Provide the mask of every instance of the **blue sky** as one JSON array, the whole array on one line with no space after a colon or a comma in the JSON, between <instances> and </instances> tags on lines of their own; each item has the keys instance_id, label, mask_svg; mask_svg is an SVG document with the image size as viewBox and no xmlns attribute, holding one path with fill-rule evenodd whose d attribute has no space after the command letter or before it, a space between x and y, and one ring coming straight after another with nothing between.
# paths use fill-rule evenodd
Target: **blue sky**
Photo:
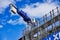
<instances>
[{"instance_id":1,"label":"blue sky","mask_svg":"<svg viewBox=\"0 0 60 40\"><path fill-rule=\"evenodd\" d=\"M51 10L58 6L60 6L60 0L0 0L0 40L18 40L22 35L22 30L26 27L26 23L24 22L22 17L17 14L13 15L15 14L11 13L9 5L10 3L14 3L19 9L19 10L23 10L25 12L31 17L36 17L40 18L41 17L45 14L49 12ZM38 15L38 16L37 17L37 15Z\"/></svg>"}]
</instances>

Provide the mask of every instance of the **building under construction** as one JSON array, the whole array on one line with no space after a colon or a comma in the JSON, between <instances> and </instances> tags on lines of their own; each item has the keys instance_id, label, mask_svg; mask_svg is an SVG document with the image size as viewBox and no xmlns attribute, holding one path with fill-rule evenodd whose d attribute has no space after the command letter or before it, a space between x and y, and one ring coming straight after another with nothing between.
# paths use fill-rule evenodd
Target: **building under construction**
<instances>
[{"instance_id":1,"label":"building under construction","mask_svg":"<svg viewBox=\"0 0 60 40\"><path fill-rule=\"evenodd\" d=\"M36 23L30 25L25 29L21 32L23 32L23 36L18 40L45 40L42 38L47 38L50 34L55 33L60 30L60 7L56 7L56 8L51 10L48 14L46 14L41 18L40 18L39 22L37 19ZM56 38L56 40L57 40L57 39Z\"/></svg>"}]
</instances>

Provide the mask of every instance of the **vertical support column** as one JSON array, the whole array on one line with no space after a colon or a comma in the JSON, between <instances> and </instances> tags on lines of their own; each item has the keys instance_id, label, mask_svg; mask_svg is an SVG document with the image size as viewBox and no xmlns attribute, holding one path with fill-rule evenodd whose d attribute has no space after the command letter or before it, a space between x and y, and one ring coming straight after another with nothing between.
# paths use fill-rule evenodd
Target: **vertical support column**
<instances>
[{"instance_id":1,"label":"vertical support column","mask_svg":"<svg viewBox=\"0 0 60 40\"><path fill-rule=\"evenodd\" d=\"M58 6L57 8L56 6L57 12L60 16L59 10Z\"/></svg>"},{"instance_id":2,"label":"vertical support column","mask_svg":"<svg viewBox=\"0 0 60 40\"><path fill-rule=\"evenodd\" d=\"M29 34L29 40L31 40L31 31Z\"/></svg>"},{"instance_id":3,"label":"vertical support column","mask_svg":"<svg viewBox=\"0 0 60 40\"><path fill-rule=\"evenodd\" d=\"M39 36L39 40L43 40L42 39L43 28L40 27L39 29L40 35Z\"/></svg>"},{"instance_id":4,"label":"vertical support column","mask_svg":"<svg viewBox=\"0 0 60 40\"><path fill-rule=\"evenodd\" d=\"M54 10L52 10L52 14L53 18L55 17L54 12Z\"/></svg>"},{"instance_id":5,"label":"vertical support column","mask_svg":"<svg viewBox=\"0 0 60 40\"><path fill-rule=\"evenodd\" d=\"M45 22L47 22L47 14L45 14Z\"/></svg>"},{"instance_id":6,"label":"vertical support column","mask_svg":"<svg viewBox=\"0 0 60 40\"><path fill-rule=\"evenodd\" d=\"M39 28L38 29L39 33L37 34L38 36L38 40L40 40L41 35L40 37L41 34L39 34L41 29L43 28L40 28L40 20L38 24Z\"/></svg>"},{"instance_id":7,"label":"vertical support column","mask_svg":"<svg viewBox=\"0 0 60 40\"><path fill-rule=\"evenodd\" d=\"M44 29L49 25L47 24L46 24L43 26L42 33L42 38L48 35L47 34L47 33ZM44 17L43 15L43 19L44 23L48 22L47 21L47 15L46 13Z\"/></svg>"},{"instance_id":8,"label":"vertical support column","mask_svg":"<svg viewBox=\"0 0 60 40\"><path fill-rule=\"evenodd\" d=\"M54 10L52 10L52 14L53 18L55 17L54 12ZM55 26L55 23L53 23L53 30ZM55 19L53 19L53 22L55 22Z\"/></svg>"},{"instance_id":9,"label":"vertical support column","mask_svg":"<svg viewBox=\"0 0 60 40\"><path fill-rule=\"evenodd\" d=\"M45 16L43 16L43 21L45 25ZM44 24L43 29L45 26Z\"/></svg>"},{"instance_id":10,"label":"vertical support column","mask_svg":"<svg viewBox=\"0 0 60 40\"><path fill-rule=\"evenodd\" d=\"M28 40L32 40L32 24L30 24L31 28L30 27L31 31L30 29L30 36L29 34L30 39Z\"/></svg>"},{"instance_id":11,"label":"vertical support column","mask_svg":"<svg viewBox=\"0 0 60 40\"><path fill-rule=\"evenodd\" d=\"M53 31L55 34L56 28L55 19L53 19L53 23L54 21L53 26ZM52 14L53 18L55 17L54 12L54 10L52 10Z\"/></svg>"},{"instance_id":12,"label":"vertical support column","mask_svg":"<svg viewBox=\"0 0 60 40\"><path fill-rule=\"evenodd\" d=\"M52 20L52 14L50 10L50 16Z\"/></svg>"},{"instance_id":13,"label":"vertical support column","mask_svg":"<svg viewBox=\"0 0 60 40\"><path fill-rule=\"evenodd\" d=\"M32 25L31 27L31 31L30 35L31 33L30 37L31 36L31 40L33 40L33 36L32 35L33 35L32 30Z\"/></svg>"},{"instance_id":14,"label":"vertical support column","mask_svg":"<svg viewBox=\"0 0 60 40\"><path fill-rule=\"evenodd\" d=\"M38 20L37 22L37 40L38 40Z\"/></svg>"},{"instance_id":15,"label":"vertical support column","mask_svg":"<svg viewBox=\"0 0 60 40\"><path fill-rule=\"evenodd\" d=\"M26 34L25 35L25 40L31 40L30 37L30 33Z\"/></svg>"},{"instance_id":16,"label":"vertical support column","mask_svg":"<svg viewBox=\"0 0 60 40\"><path fill-rule=\"evenodd\" d=\"M39 40L39 29L40 31L39 26L39 21L37 21L38 30L37 35L37 40Z\"/></svg>"},{"instance_id":17,"label":"vertical support column","mask_svg":"<svg viewBox=\"0 0 60 40\"><path fill-rule=\"evenodd\" d=\"M26 28L25 35L25 40L30 40L30 34L29 36L30 33L29 32L31 31L30 26L30 22L27 26L29 27Z\"/></svg>"},{"instance_id":18,"label":"vertical support column","mask_svg":"<svg viewBox=\"0 0 60 40\"><path fill-rule=\"evenodd\" d=\"M45 22L47 22L48 21L47 14L45 14ZM47 33L45 35L47 39L48 33L48 28L47 29ZM48 27L48 25L49 24L46 24L44 25Z\"/></svg>"},{"instance_id":19,"label":"vertical support column","mask_svg":"<svg viewBox=\"0 0 60 40\"><path fill-rule=\"evenodd\" d=\"M41 29L39 27L39 33ZM40 40L40 36L41 34L40 32L39 39Z\"/></svg>"},{"instance_id":20,"label":"vertical support column","mask_svg":"<svg viewBox=\"0 0 60 40\"><path fill-rule=\"evenodd\" d=\"M60 8L56 7L58 15L59 15L58 17L59 23L59 27L60 25L60 14L59 9Z\"/></svg>"},{"instance_id":21,"label":"vertical support column","mask_svg":"<svg viewBox=\"0 0 60 40\"><path fill-rule=\"evenodd\" d=\"M51 19L53 19L52 12L50 10L50 15ZM52 27L53 30L53 20L51 21Z\"/></svg>"}]
</instances>

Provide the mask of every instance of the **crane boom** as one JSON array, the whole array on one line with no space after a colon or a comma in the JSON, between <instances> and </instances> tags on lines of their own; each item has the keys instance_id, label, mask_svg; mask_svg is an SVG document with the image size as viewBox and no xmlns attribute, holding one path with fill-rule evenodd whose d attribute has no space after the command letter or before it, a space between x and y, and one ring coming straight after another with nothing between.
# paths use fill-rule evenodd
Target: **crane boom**
<instances>
[{"instance_id":1,"label":"crane boom","mask_svg":"<svg viewBox=\"0 0 60 40\"><path fill-rule=\"evenodd\" d=\"M17 7L12 4L10 4L11 10L11 12L15 13L14 14L18 13L23 19L24 21L28 23L31 22L31 19L32 18L28 17L27 13L25 13L25 12L21 10L20 12Z\"/></svg>"}]
</instances>

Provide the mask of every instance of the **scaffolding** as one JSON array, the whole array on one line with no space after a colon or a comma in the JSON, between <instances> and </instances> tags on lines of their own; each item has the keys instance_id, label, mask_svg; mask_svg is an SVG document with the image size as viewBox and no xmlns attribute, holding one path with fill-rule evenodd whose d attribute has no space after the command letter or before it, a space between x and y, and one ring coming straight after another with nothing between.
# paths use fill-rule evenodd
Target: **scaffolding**
<instances>
[{"instance_id":1,"label":"scaffolding","mask_svg":"<svg viewBox=\"0 0 60 40\"><path fill-rule=\"evenodd\" d=\"M23 30L23 37L18 40L42 40L42 38L47 37L50 34L54 32L55 33L57 30L60 30L60 7L57 7L48 13L48 14L45 14L42 18L41 17L39 21L36 21L36 23L38 25L34 26L33 24L29 25L30 27L26 28L25 30ZM31 27L31 28L30 28ZM27 29L28 29L28 30ZM29 30L30 29L30 30Z\"/></svg>"}]
</instances>

